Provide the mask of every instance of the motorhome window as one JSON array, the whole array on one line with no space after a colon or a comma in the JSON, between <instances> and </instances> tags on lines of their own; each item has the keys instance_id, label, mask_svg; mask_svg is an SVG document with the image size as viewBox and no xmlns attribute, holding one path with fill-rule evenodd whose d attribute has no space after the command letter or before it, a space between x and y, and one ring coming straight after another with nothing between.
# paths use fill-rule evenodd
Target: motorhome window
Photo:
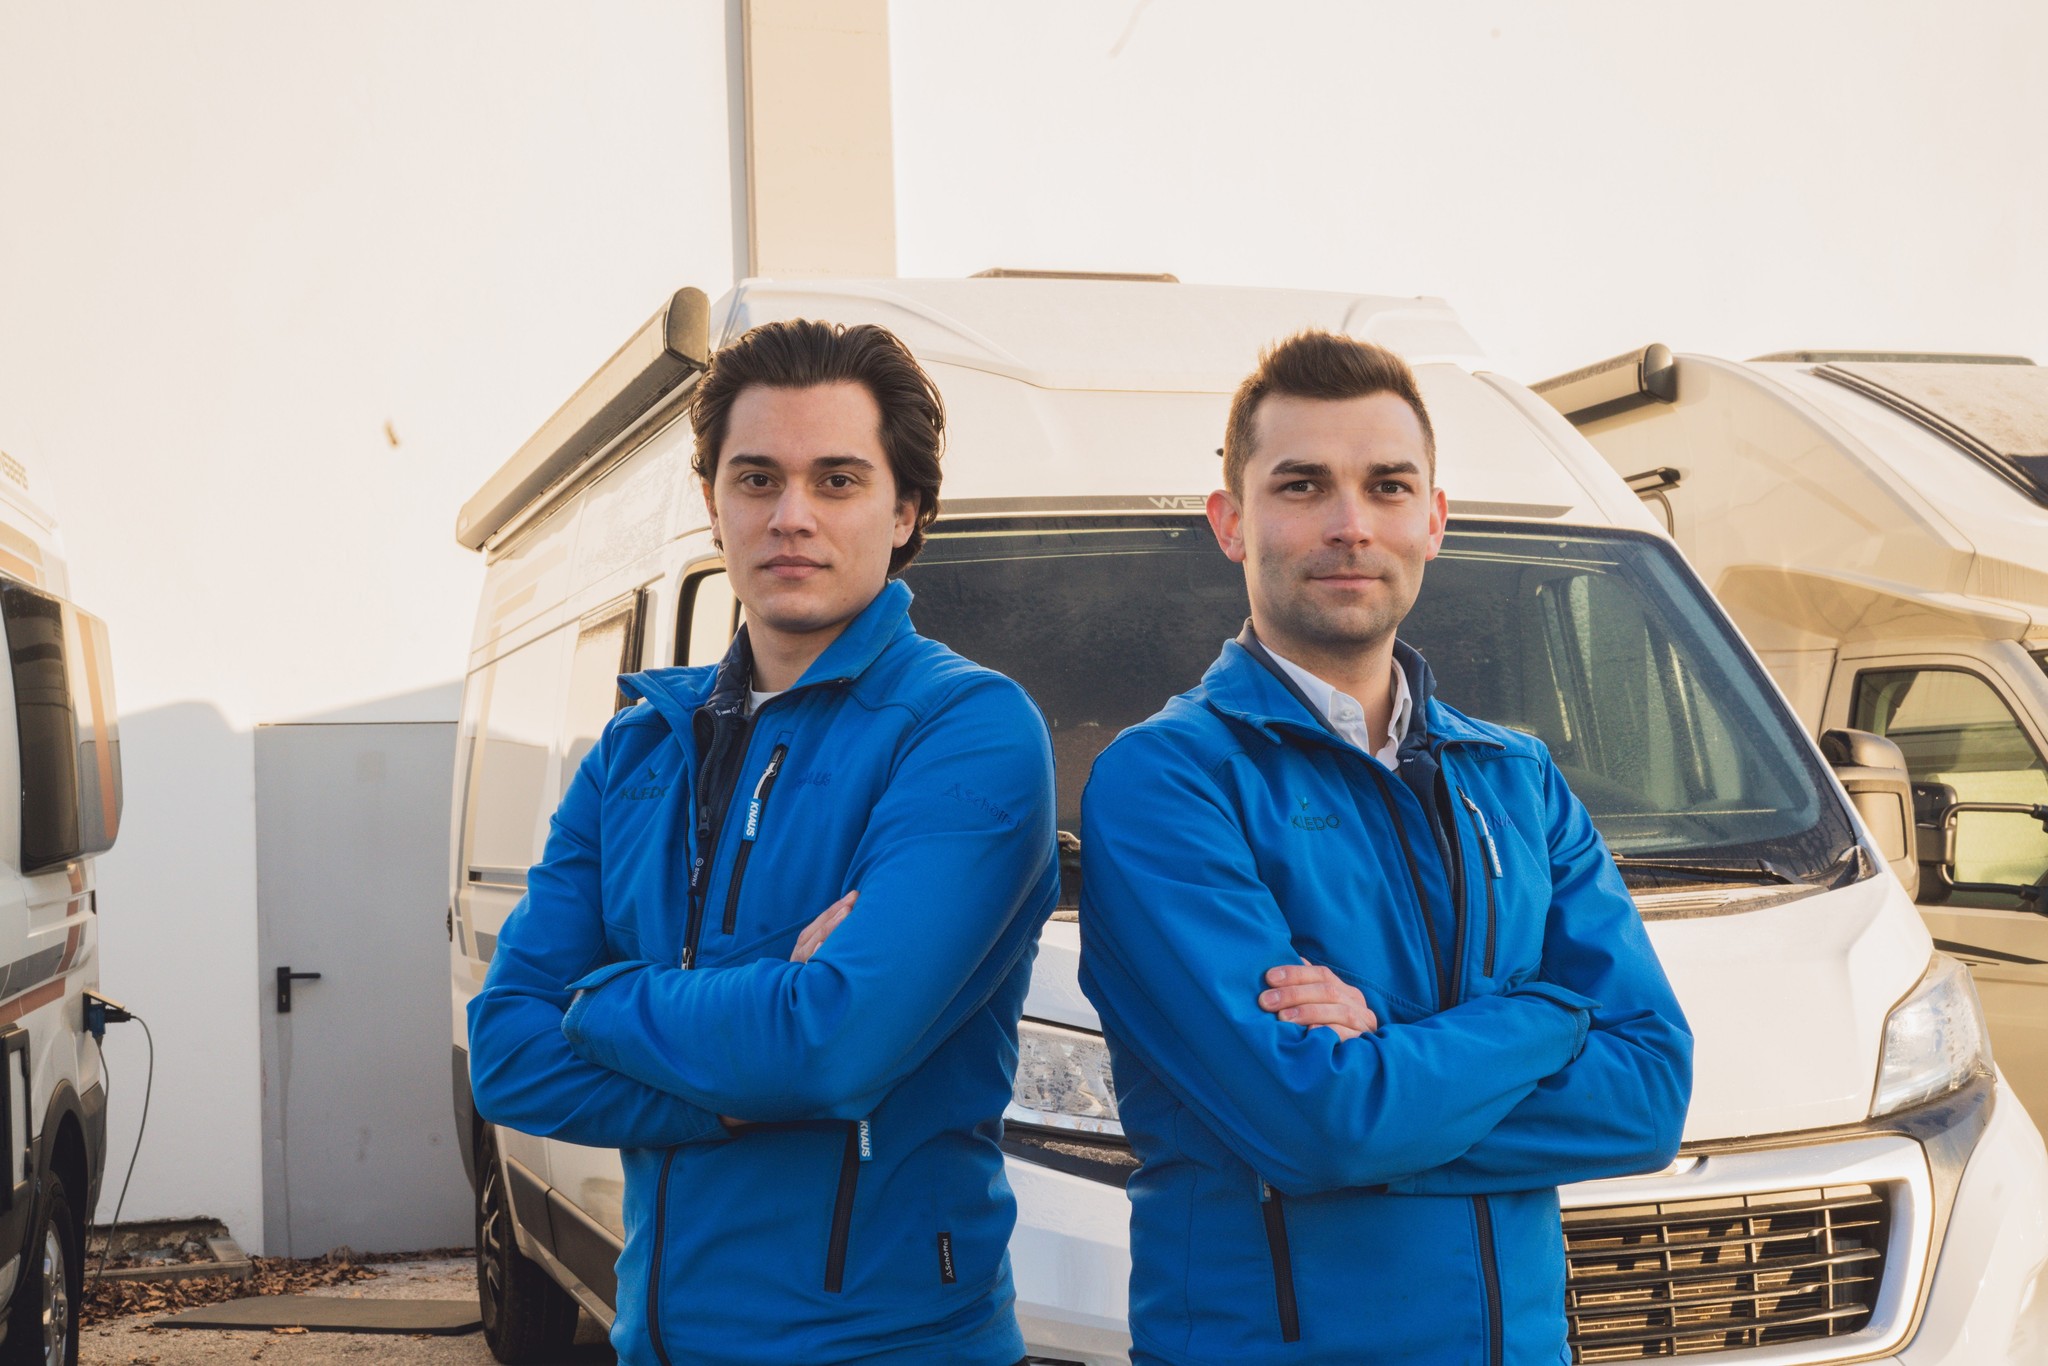
<instances>
[{"instance_id":1,"label":"motorhome window","mask_svg":"<svg viewBox=\"0 0 2048 1366\"><path fill-rule=\"evenodd\" d=\"M726 573L720 568L693 574L685 582L677 638L683 644L676 663L682 665L715 664L723 658L737 628L739 607Z\"/></svg>"},{"instance_id":2,"label":"motorhome window","mask_svg":"<svg viewBox=\"0 0 2048 1366\"><path fill-rule=\"evenodd\" d=\"M2048 769L2007 703L1984 678L1960 668L1864 670L1856 678L1851 725L1889 738L1901 749L1914 782L1948 784L1961 802L2048 803ZM2048 871L2048 844L2038 823L2022 815L1970 812L1958 824L1956 880L1961 881L2031 884Z\"/></svg>"},{"instance_id":3,"label":"motorhome window","mask_svg":"<svg viewBox=\"0 0 2048 1366\"><path fill-rule=\"evenodd\" d=\"M107 851L118 835L122 799L119 741L111 673L111 657L104 623L69 604L19 583L0 584L0 614L4 614L15 700L21 790L20 857L22 871L31 873L59 867L74 859Z\"/></svg>"},{"instance_id":4,"label":"motorhome window","mask_svg":"<svg viewBox=\"0 0 2048 1366\"><path fill-rule=\"evenodd\" d=\"M550 781L551 752L562 711L560 688L565 632L559 630L503 656L481 669L470 685L482 691L482 731L474 756L467 860L472 870L524 870L539 859L543 837L543 822L554 806L559 787Z\"/></svg>"},{"instance_id":5,"label":"motorhome window","mask_svg":"<svg viewBox=\"0 0 2048 1366\"><path fill-rule=\"evenodd\" d=\"M1441 699L1478 717L1544 738L1614 851L1640 856L1749 866L1762 857L1794 877L1822 877L1853 844L1853 828L1811 750L1749 654L1660 539L1628 533L1547 534L1467 522L1449 534L1402 634L1432 662ZM1205 522L1194 517L1078 517L941 522L904 576L917 595L911 613L920 631L1021 682L1037 699L1053 730L1060 828L1077 830L1080 793L1093 758L1114 736L1193 684L1249 612L1242 570L1221 555ZM1631 871L1630 879L1646 887L1674 885L1668 874Z\"/></svg>"},{"instance_id":6,"label":"motorhome window","mask_svg":"<svg viewBox=\"0 0 2048 1366\"><path fill-rule=\"evenodd\" d=\"M605 724L628 701L618 687L618 676L637 667L639 595L634 594L607 604L580 621L570 672L564 731L564 756L558 785L564 794L578 766L594 745Z\"/></svg>"}]
</instances>

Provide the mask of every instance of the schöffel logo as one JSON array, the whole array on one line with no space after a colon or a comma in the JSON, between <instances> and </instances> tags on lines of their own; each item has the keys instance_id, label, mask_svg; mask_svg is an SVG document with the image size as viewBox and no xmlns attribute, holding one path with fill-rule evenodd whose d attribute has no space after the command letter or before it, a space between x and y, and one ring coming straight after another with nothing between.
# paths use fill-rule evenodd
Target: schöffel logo
<instances>
[{"instance_id":1,"label":"sch\u00f6ffel logo","mask_svg":"<svg viewBox=\"0 0 2048 1366\"><path fill-rule=\"evenodd\" d=\"M646 773L647 782L624 789L621 795L625 800L634 801L661 799L665 794L668 786L651 781L661 776L651 764Z\"/></svg>"},{"instance_id":2,"label":"sch\u00f6ffel logo","mask_svg":"<svg viewBox=\"0 0 2048 1366\"><path fill-rule=\"evenodd\" d=\"M983 795L955 781L945 789L943 795L974 807L1003 825L1014 825L1013 815Z\"/></svg>"},{"instance_id":3,"label":"sch\u00f6ffel logo","mask_svg":"<svg viewBox=\"0 0 2048 1366\"><path fill-rule=\"evenodd\" d=\"M1340 819L1335 813L1317 814L1310 813L1310 802L1306 799L1297 799L1301 810L1291 817L1291 823L1294 828L1306 831L1316 831L1335 830L1340 828Z\"/></svg>"}]
</instances>

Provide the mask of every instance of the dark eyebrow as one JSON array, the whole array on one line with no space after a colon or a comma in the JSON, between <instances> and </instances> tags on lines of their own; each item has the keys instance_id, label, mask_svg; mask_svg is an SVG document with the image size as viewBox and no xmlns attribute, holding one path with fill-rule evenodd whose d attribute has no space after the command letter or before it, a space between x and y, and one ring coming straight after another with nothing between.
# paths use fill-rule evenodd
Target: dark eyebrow
<instances>
[{"instance_id":1,"label":"dark eyebrow","mask_svg":"<svg viewBox=\"0 0 2048 1366\"><path fill-rule=\"evenodd\" d=\"M811 462L810 469L827 469L850 468L872 471L875 467L871 461L855 455L845 454L821 457ZM779 471L782 467L780 462L769 456L760 454L740 453L726 457L725 463L734 466L745 466Z\"/></svg>"},{"instance_id":2,"label":"dark eyebrow","mask_svg":"<svg viewBox=\"0 0 2048 1366\"><path fill-rule=\"evenodd\" d=\"M1285 478L1292 479L1305 477L1328 478L1331 472L1328 465L1320 462L1294 459L1288 459L1280 462L1268 471L1268 478Z\"/></svg>"},{"instance_id":3,"label":"dark eyebrow","mask_svg":"<svg viewBox=\"0 0 2048 1366\"><path fill-rule=\"evenodd\" d=\"M1379 478L1391 475L1421 473L1419 468L1413 461L1401 461L1399 462L1377 463L1368 468L1368 478Z\"/></svg>"}]
</instances>

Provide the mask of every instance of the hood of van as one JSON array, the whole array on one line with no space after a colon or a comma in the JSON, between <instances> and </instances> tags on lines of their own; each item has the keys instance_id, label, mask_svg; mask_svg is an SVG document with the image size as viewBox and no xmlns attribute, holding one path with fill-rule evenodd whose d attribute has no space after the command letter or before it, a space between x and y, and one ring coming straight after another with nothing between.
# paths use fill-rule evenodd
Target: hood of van
<instances>
[{"instance_id":1,"label":"hood of van","mask_svg":"<svg viewBox=\"0 0 2048 1366\"><path fill-rule=\"evenodd\" d=\"M1695 1042L1693 1095L1683 1139L1691 1143L1827 1128L1865 1120L1874 1091L1885 1019L1924 974L1933 946L1917 913L1894 878L1882 873L1855 884L1758 909L1651 921L1649 932L1688 1018ZM1045 927L1025 1008L1028 1018L1099 1031L1099 1020L1078 987L1079 925L1056 920Z\"/></svg>"}]
</instances>

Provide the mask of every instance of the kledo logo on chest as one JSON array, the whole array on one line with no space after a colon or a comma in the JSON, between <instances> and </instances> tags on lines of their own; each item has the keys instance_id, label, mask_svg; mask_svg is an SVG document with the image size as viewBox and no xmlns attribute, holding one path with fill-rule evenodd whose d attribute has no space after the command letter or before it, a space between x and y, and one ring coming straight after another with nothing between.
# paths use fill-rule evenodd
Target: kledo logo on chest
<instances>
[{"instance_id":1,"label":"kledo logo on chest","mask_svg":"<svg viewBox=\"0 0 2048 1366\"><path fill-rule=\"evenodd\" d=\"M659 799L664 796L667 790L667 785L658 782L660 775L653 765L649 765L644 776L646 781L624 788L621 794L624 800L634 801Z\"/></svg>"},{"instance_id":2,"label":"kledo logo on chest","mask_svg":"<svg viewBox=\"0 0 2048 1366\"><path fill-rule=\"evenodd\" d=\"M1296 829L1315 832L1341 829L1340 817L1333 812L1320 814L1312 812L1309 799L1298 799L1299 810L1291 817L1291 825Z\"/></svg>"}]
</instances>

